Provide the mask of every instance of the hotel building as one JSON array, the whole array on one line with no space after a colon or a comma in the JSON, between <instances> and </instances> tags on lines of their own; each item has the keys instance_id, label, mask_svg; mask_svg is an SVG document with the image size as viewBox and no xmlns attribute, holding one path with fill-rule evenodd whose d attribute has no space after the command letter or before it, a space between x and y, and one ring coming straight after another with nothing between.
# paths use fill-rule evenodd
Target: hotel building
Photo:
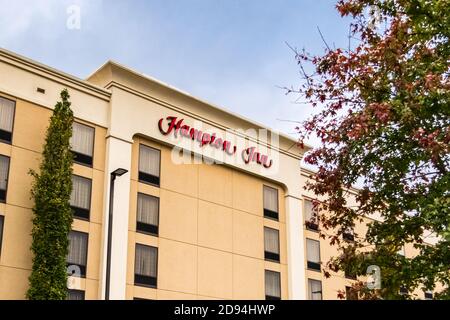
<instances>
[{"instance_id":1,"label":"hotel building","mask_svg":"<svg viewBox=\"0 0 450 320\"><path fill-rule=\"evenodd\" d=\"M312 214L311 195L303 189L310 173L299 165L305 150L299 148L295 139L276 133L261 125L212 105L163 83L109 60L85 80L75 77L2 49L0 53L0 299L25 299L32 264L31 239L33 201L30 197L32 178L28 173L30 169L38 170L46 131L52 111L62 89L68 88L75 118L72 141L74 157L72 203L74 217L67 260L68 269L76 273L68 283L69 299L104 299L107 290L111 299L337 299L337 290L344 290L353 280L340 274L334 274L328 280L323 277L321 263L336 251L327 242L320 239L314 223L304 223ZM108 254L108 225L110 209L113 213L110 254ZM111 176L119 168L127 172L120 176ZM413 254L413 248L406 247L406 254ZM114 179L113 196L109 193ZM364 232L362 224L357 232Z\"/></svg>"}]
</instances>

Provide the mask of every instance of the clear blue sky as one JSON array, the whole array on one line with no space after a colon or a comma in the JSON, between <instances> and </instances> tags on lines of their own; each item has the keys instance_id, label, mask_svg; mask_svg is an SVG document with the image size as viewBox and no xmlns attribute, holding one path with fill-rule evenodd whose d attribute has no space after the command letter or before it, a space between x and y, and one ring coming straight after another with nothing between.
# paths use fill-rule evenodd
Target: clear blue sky
<instances>
[{"instance_id":1,"label":"clear blue sky","mask_svg":"<svg viewBox=\"0 0 450 320\"><path fill-rule=\"evenodd\" d=\"M310 107L293 103L295 96L287 96L277 86L298 85L298 69L292 53L285 42L299 48L305 47L312 52L321 53L324 47L317 30L318 26L329 43L345 47L349 22L340 17L334 8L335 0L149 0L145 1L91 0L78 1L74 0L0 0L0 46L79 77L84 78L107 60L112 59L158 79L210 102L287 133L293 133L295 125L278 119L304 120L311 112ZM68 17L66 10L72 4L78 5L81 11L80 29L67 29L66 24Z\"/></svg>"}]
</instances>

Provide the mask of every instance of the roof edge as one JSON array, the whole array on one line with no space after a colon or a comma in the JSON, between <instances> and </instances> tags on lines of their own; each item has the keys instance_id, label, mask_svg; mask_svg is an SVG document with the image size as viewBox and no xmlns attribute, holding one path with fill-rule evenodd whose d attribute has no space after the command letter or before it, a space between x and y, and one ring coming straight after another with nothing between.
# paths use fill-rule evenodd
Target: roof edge
<instances>
[{"instance_id":1,"label":"roof edge","mask_svg":"<svg viewBox=\"0 0 450 320\"><path fill-rule=\"evenodd\" d=\"M4 48L0 47L0 57L4 57L13 61L20 64L25 65L35 70L49 74L63 81L66 81L75 84L79 85L85 89L96 93L97 94L110 98L111 94L109 90L93 84L83 79L77 77L56 69L44 64L23 56L14 52L8 50Z\"/></svg>"},{"instance_id":2,"label":"roof edge","mask_svg":"<svg viewBox=\"0 0 450 320\"><path fill-rule=\"evenodd\" d=\"M125 71L151 82L155 83L159 85L170 89L181 95L185 96L198 102L202 104L205 104L218 111L239 119L245 121L253 127L264 129L277 134L282 138L292 143L292 146L297 146L298 140L286 134L273 129L265 125L241 115L226 109L202 99L195 96L185 91L175 87L155 78L148 75L135 70L131 68L113 60L108 60L86 78L87 81L96 74L96 73L105 68L109 65L119 68ZM303 154L312 149L313 147L305 144L304 148L300 149L302 154Z\"/></svg>"}]
</instances>

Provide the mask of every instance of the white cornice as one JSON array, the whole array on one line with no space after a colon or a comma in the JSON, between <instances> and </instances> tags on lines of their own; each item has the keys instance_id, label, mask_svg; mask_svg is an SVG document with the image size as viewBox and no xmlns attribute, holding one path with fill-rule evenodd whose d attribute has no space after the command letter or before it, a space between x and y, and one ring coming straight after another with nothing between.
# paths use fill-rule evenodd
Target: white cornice
<instances>
[{"instance_id":1,"label":"white cornice","mask_svg":"<svg viewBox=\"0 0 450 320\"><path fill-rule=\"evenodd\" d=\"M110 101L111 92L105 89L95 85L89 82L63 72L14 53L0 47L0 60L6 63L53 81L57 82L69 87L75 88L86 93L107 101Z\"/></svg>"},{"instance_id":2,"label":"white cornice","mask_svg":"<svg viewBox=\"0 0 450 320\"><path fill-rule=\"evenodd\" d=\"M270 128L264 125L223 108L203 100L186 92L161 81L145 74L139 72L114 61L109 60L105 63L87 78L88 79L95 76L96 73L109 66L112 68L112 72L114 73L114 68L127 72L145 81L149 81L150 82L171 90L176 94L186 97L215 110L216 110L232 117L248 123L251 127L259 129L265 129L269 131L278 134L280 138L292 144L289 149L284 151L294 154L289 150L296 146L298 142L296 139L281 132L276 132ZM299 153L302 157L304 153L312 148L306 144L303 151ZM112 84L118 85L117 81L113 80L104 87L106 88L110 88ZM135 94L138 92L147 96L146 94L133 89ZM130 87L120 83L121 85L131 89Z\"/></svg>"}]
</instances>

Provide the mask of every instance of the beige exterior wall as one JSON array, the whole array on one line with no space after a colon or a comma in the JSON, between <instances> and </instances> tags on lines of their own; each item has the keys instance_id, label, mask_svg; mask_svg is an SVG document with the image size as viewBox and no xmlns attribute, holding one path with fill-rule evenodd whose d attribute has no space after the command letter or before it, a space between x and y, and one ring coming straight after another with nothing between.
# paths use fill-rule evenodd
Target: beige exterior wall
<instances>
[{"instance_id":1,"label":"beige exterior wall","mask_svg":"<svg viewBox=\"0 0 450 320\"><path fill-rule=\"evenodd\" d=\"M305 244L307 239L319 241L320 245L320 259L322 264L321 271L312 270L307 268L307 261L305 261L306 277L306 289L309 290L308 285L308 279L318 280L322 282L322 294L324 300L338 300L338 291L345 292L346 286L350 286L357 281L345 277L344 271L336 273L329 270L331 277L325 278L323 271L325 265L331 258L339 255L338 249L337 245L330 245L328 237L324 238L319 236L319 231L311 230L307 228L303 221ZM362 222L355 224L354 231L355 237L363 238L368 229L368 224L381 218L375 215L368 217L364 217ZM407 243L404 247L404 255L408 258L412 258L418 254L418 249L414 248L413 243ZM348 190L347 206L356 206L355 197L357 190ZM303 190L303 207L305 204L305 200L317 199L322 200L321 198L316 196L308 190ZM424 299L424 292L420 289L416 289L412 294L415 299ZM302 183L306 184L311 172L304 168L302 176ZM326 236L333 235L333 230L322 230L319 225L319 230ZM438 292L442 289L442 284L437 284L434 291ZM425 243L433 244L434 238L424 239ZM369 251L374 247L368 245L362 250ZM364 281L364 278L357 279ZM306 251L306 244L304 250ZM340 241L346 241L342 239Z\"/></svg>"},{"instance_id":2,"label":"beige exterior wall","mask_svg":"<svg viewBox=\"0 0 450 320\"><path fill-rule=\"evenodd\" d=\"M265 299L264 270L273 270L281 273L282 298L287 300L287 264L285 210L283 204L284 192L282 188L275 184L222 165L192 164L174 164L171 159L171 148L139 137L135 137L132 150L131 183L128 240L127 285L126 298L167 299ZM158 247L158 270L157 289L134 286L134 252L136 243ZM160 198L159 229L159 236L157 237L136 232L136 205L138 192L154 196ZM159 188L137 181L139 144L143 144L161 150L161 181ZM264 225L280 231L280 263L264 261ZM263 217L263 184L277 188L280 206L278 222Z\"/></svg>"},{"instance_id":3,"label":"beige exterior wall","mask_svg":"<svg viewBox=\"0 0 450 320\"><path fill-rule=\"evenodd\" d=\"M10 95L0 92L0 97L7 98L16 102L13 132L11 144L0 142L0 154L10 157L10 164L6 203L0 203L0 215L4 216L2 247L0 258L0 299L24 299L28 286L28 277L31 271L32 259L31 247L32 211L33 202L30 196L32 178L28 173L30 169L38 170L47 127L51 113L50 109L22 100ZM92 168L75 164L72 170L74 174L86 177L92 180L92 191L90 221L74 220L73 230L89 233L87 276L79 282L79 287L86 291L86 299L95 299L99 298L100 250L102 234L103 195L105 144L106 129L77 119L78 121L95 127L95 145L94 162Z\"/></svg>"},{"instance_id":4,"label":"beige exterior wall","mask_svg":"<svg viewBox=\"0 0 450 320\"><path fill-rule=\"evenodd\" d=\"M306 230L304 223L304 199L315 197L303 189L307 180L307 173L299 167L304 151L297 148L295 140L271 131L258 124L221 109L113 62L108 62L85 81L0 49L0 75L8 75L8 79L0 76L0 96L16 101L12 144L0 143L0 154L11 158L6 203L0 203L0 215L5 216L0 257L0 299L25 299L32 262L31 245L32 198L30 200L31 176L27 173L31 169L37 170L51 111L63 88L68 88L76 120L95 128L93 167L74 164L74 173L92 180L90 221L74 219L73 230L89 233L87 273L84 279L71 279L72 288L85 291L85 299L103 299L105 294L106 246L109 205L110 173L118 168L125 168L130 172L117 179L115 186L111 276L111 299L265 299L264 269L281 272L281 299L306 299L308 295L308 279L322 280L323 299L337 299L337 292L352 282L341 274L334 274L327 280L322 273L307 269L305 239L319 240L321 261L326 262L337 251L315 232ZM224 157L223 152L215 152L171 135L162 135L157 126L158 120L169 116L183 118L187 124L230 140L240 148L234 157ZM135 243L158 247L157 289L134 285ZM136 232L137 192L159 197L160 201L159 233L158 237ZM144 144L161 150L161 184L157 187L138 182L138 144ZM280 263L269 262L264 259L264 226L280 230ZM279 221L267 219L263 215L263 185L278 189ZM171 155L173 146L182 148L187 152L221 162L221 164L174 164ZM254 147L274 160L274 165L268 169L254 163L246 164L239 155L244 147ZM356 227L356 233L364 234L366 227L364 223ZM412 246L406 246L406 256L415 255ZM45 94L37 92L37 88L45 89Z\"/></svg>"},{"instance_id":5,"label":"beige exterior wall","mask_svg":"<svg viewBox=\"0 0 450 320\"><path fill-rule=\"evenodd\" d=\"M123 168L131 172L116 180L114 195L114 214L111 275L114 300L130 298L130 268L128 263L133 256L134 246L129 244L129 230L135 226L129 219L129 210L135 200L130 192L135 187L133 163L135 140L138 136L165 146L182 148L186 151L222 163L210 166L205 165L205 175L224 177L226 185L217 184L213 187L220 190L215 193L201 191L189 185L212 183L204 178L203 172L197 175L192 169L178 174L178 179L172 179L158 192L165 193L167 197L176 196L162 190L176 191L178 199L186 201L186 207L196 206L190 202L193 197L230 207L230 193L220 191L226 187L228 173L220 169L225 167L235 172L245 172L250 176L275 184L284 190L284 197L279 204L285 207L285 226L287 254L287 295L289 299L301 299L305 298L304 277L304 268L303 231L301 227L300 172L299 167L302 151L296 147L295 141L283 136L279 136L248 120L243 119L181 92L112 62L108 62L93 74L88 80L112 91L110 123L107 141L107 170L111 172L118 168ZM213 132L239 146L237 153L233 156L227 156L211 147L202 148L196 143L191 143L186 139L178 139L170 135L163 135L158 128L158 121L169 116L183 118L185 124L195 127L203 131ZM269 170L255 163L245 164L241 157L243 147L254 146L257 150L267 154L274 160L274 164ZM192 245L196 236L182 230L175 231L167 226L168 236L174 234L187 244ZM239 189L239 195L253 196L252 186L251 182L244 182L248 185ZM237 208L247 212L253 210L253 201L241 201ZM191 294L194 289L182 287L176 290ZM243 224L250 223L250 217L243 216ZM275 139L266 139L263 133L268 133ZM247 248L235 248L245 255ZM233 212L233 217L242 218L238 213ZM181 170L172 166L173 173ZM186 227L199 228L188 223ZM187 246L185 252L190 252L191 247ZM166 228L161 225L161 233ZM162 250L159 259L163 259ZM263 246L257 242L255 246ZM203 214L192 212L188 214ZM259 223L254 217L253 221Z\"/></svg>"},{"instance_id":6,"label":"beige exterior wall","mask_svg":"<svg viewBox=\"0 0 450 320\"><path fill-rule=\"evenodd\" d=\"M319 271L308 269L306 263L305 266L307 279L320 280L322 283L322 295L324 300L338 300L338 291L345 291L346 286L350 286L356 281L345 277L344 271L336 273L329 270L331 277L327 278L324 275L324 269L325 265L331 258L339 255L337 247L330 245L328 237L325 239L319 236L319 232L307 229L304 225L305 235L305 243L307 238L308 239L319 241L320 245L320 259L322 263L321 271ZM363 236L367 229L367 225L364 223L356 224L354 229L355 235ZM327 235L331 235L333 230L320 230ZM367 223L370 219L366 219ZM305 199L309 199L307 196ZM306 245L305 250L306 252Z\"/></svg>"}]
</instances>

